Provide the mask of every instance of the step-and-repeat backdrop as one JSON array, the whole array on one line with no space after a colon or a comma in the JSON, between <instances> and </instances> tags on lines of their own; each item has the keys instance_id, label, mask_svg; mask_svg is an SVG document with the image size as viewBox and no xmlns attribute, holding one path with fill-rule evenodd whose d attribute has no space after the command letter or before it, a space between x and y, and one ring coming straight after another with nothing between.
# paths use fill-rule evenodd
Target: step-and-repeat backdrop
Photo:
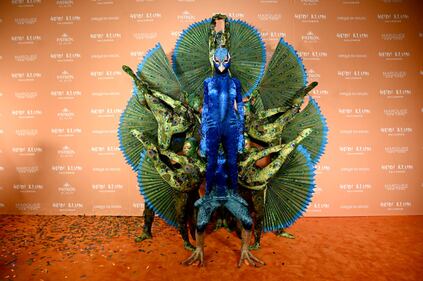
<instances>
[{"instance_id":1,"label":"step-and-repeat backdrop","mask_svg":"<svg viewBox=\"0 0 423 281\"><path fill-rule=\"evenodd\" d=\"M421 14L423 7L421 1L393 0L290 0L212 0L129 0L125 1L109 0L6 0L0 2L0 213L31 214L101 214L141 215L144 202L138 191L135 173L126 165L119 147L117 131L120 116L131 93L131 79L120 70L123 63L135 68L148 49L160 42L167 53L171 53L178 35L190 24L220 12L246 21L257 27L266 43L269 58L281 36L298 50L304 61L310 81L318 81L319 85L312 93L327 118L329 129L329 141L326 152L317 167L317 186L313 200L307 211L307 216L392 215L423 214L422 135L423 22Z\"/></svg>"}]
</instances>

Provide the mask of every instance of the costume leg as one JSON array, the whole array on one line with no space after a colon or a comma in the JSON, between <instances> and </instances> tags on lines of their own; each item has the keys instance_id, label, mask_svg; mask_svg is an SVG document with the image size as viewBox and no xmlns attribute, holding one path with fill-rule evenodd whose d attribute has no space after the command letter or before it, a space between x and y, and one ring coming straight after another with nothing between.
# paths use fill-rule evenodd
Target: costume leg
<instances>
[{"instance_id":1,"label":"costume leg","mask_svg":"<svg viewBox=\"0 0 423 281\"><path fill-rule=\"evenodd\" d=\"M207 133L208 136L206 142L207 149L207 153L206 157L207 157L206 180L206 194L209 194L215 184L215 174L217 166L218 154L218 150L220 141L220 137L219 130L216 126L209 126Z\"/></svg>"},{"instance_id":2,"label":"costume leg","mask_svg":"<svg viewBox=\"0 0 423 281\"><path fill-rule=\"evenodd\" d=\"M188 250L194 251L195 250L194 246L190 243L188 235L187 218L187 209L188 193L183 192L179 192L176 197L176 214L178 225L178 229L182 238L184 243L184 247Z\"/></svg>"},{"instance_id":3,"label":"costume leg","mask_svg":"<svg viewBox=\"0 0 423 281\"><path fill-rule=\"evenodd\" d=\"M197 218L197 231L202 233L205 229L210 220L212 213L222 204L212 199L210 199L206 201L203 201L201 205L199 207Z\"/></svg>"},{"instance_id":4,"label":"costume leg","mask_svg":"<svg viewBox=\"0 0 423 281\"><path fill-rule=\"evenodd\" d=\"M226 164L228 176L230 184L229 189L231 189L235 192L237 192L238 172L237 156L238 150L238 128L235 126L231 126L226 124L222 124L224 132L222 136L222 141L223 147L226 157Z\"/></svg>"},{"instance_id":5,"label":"costume leg","mask_svg":"<svg viewBox=\"0 0 423 281\"><path fill-rule=\"evenodd\" d=\"M154 222L154 215L155 215L154 211L147 206L147 204L145 204L144 207L144 214L143 212L144 220L143 232L139 237L138 235L135 239L136 242L140 242L146 239L151 239L152 237L151 231L153 220Z\"/></svg>"},{"instance_id":6,"label":"costume leg","mask_svg":"<svg viewBox=\"0 0 423 281\"><path fill-rule=\"evenodd\" d=\"M262 231L262 225L264 214L264 192L265 191L262 190L258 191L253 191L252 198L253 206L255 215L254 228L254 244L249 248L254 250L260 248L260 242Z\"/></svg>"}]
</instances>

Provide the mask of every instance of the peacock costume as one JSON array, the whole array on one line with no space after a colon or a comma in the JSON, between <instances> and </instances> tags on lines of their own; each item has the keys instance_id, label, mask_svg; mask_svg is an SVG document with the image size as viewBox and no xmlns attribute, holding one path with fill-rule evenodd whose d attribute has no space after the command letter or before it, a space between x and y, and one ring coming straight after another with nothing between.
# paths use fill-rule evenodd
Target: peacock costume
<instances>
[{"instance_id":1,"label":"peacock costume","mask_svg":"<svg viewBox=\"0 0 423 281\"><path fill-rule=\"evenodd\" d=\"M303 63L291 45L281 38L266 68L266 49L258 31L243 21L230 19L219 14L211 18L193 24L184 30L177 41L170 64L159 43L144 56L135 73L127 66L122 67L133 79L133 93L121 118L118 131L120 146L127 162L138 175L139 189L145 200L145 222L143 234L137 240L151 238L151 225L155 213L171 225L177 227L184 241L184 246L195 253L184 263L203 262L204 230L215 210L224 205L242 224L242 245L240 263L245 258L252 264L263 263L249 252L249 234L254 230L255 243L251 248L259 248L262 232L276 231L289 227L304 213L311 200L314 188L315 166L324 151L327 140L327 129L326 122L316 101L309 96L307 106L302 107L305 98L312 89L317 86L317 81L307 85L307 77ZM196 235L196 249L189 242L189 232ZM219 19L224 21L224 29L216 32L216 23ZM205 192L202 187L205 181Z\"/></svg>"}]
</instances>

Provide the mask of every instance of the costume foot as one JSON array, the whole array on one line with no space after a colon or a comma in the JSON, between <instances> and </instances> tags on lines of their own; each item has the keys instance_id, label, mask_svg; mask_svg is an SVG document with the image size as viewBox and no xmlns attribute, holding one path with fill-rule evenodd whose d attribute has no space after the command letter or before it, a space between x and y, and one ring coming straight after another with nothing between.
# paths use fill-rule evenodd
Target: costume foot
<instances>
[{"instance_id":1,"label":"costume foot","mask_svg":"<svg viewBox=\"0 0 423 281\"><path fill-rule=\"evenodd\" d=\"M198 261L198 266L204 266L204 253L202 248L196 248L192 255L187 259L181 262L181 264L186 265L190 265Z\"/></svg>"},{"instance_id":2,"label":"costume foot","mask_svg":"<svg viewBox=\"0 0 423 281\"><path fill-rule=\"evenodd\" d=\"M192 252L194 252L196 248L189 242L188 241L184 241L184 248Z\"/></svg>"},{"instance_id":3,"label":"costume foot","mask_svg":"<svg viewBox=\"0 0 423 281\"><path fill-rule=\"evenodd\" d=\"M265 265L265 263L256 257L248 250L241 250L241 256L238 265L238 267L242 267L241 266L244 261L246 261L251 265L255 266L256 267L260 266Z\"/></svg>"},{"instance_id":4,"label":"costume foot","mask_svg":"<svg viewBox=\"0 0 423 281\"><path fill-rule=\"evenodd\" d=\"M279 231L275 234L279 237L282 237L290 239L295 239L295 236L294 235L284 231Z\"/></svg>"},{"instance_id":5,"label":"costume foot","mask_svg":"<svg viewBox=\"0 0 423 281\"><path fill-rule=\"evenodd\" d=\"M256 250L261 248L259 247L261 247L259 242L258 242L254 243L254 244L249 246L249 250Z\"/></svg>"},{"instance_id":6,"label":"costume foot","mask_svg":"<svg viewBox=\"0 0 423 281\"><path fill-rule=\"evenodd\" d=\"M152 239L152 237L151 233L143 232L139 237L138 235L135 239L135 242L141 242L147 239Z\"/></svg>"}]
</instances>

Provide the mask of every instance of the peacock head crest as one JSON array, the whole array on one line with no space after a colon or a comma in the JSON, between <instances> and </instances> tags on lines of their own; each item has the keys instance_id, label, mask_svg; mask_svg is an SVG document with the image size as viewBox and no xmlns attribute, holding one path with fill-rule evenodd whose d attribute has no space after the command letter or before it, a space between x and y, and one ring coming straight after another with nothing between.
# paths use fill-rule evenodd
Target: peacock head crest
<instances>
[{"instance_id":1,"label":"peacock head crest","mask_svg":"<svg viewBox=\"0 0 423 281\"><path fill-rule=\"evenodd\" d=\"M221 73L225 73L229 69L231 61L231 58L229 52L226 48L224 48L220 47L216 49L214 54L213 56L213 60L214 66L217 72Z\"/></svg>"}]
</instances>

